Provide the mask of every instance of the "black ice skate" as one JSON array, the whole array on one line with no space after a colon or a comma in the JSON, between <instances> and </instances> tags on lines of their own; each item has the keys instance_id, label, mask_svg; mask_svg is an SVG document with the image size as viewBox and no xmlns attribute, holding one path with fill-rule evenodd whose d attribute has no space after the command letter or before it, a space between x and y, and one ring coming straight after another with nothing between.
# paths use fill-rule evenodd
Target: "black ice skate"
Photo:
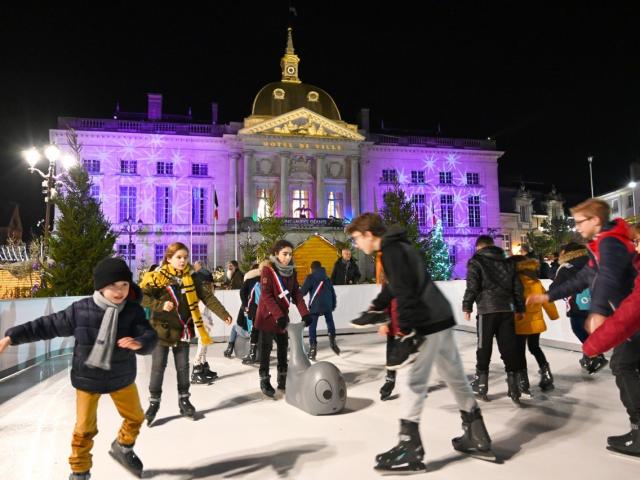
<instances>
[{"instance_id":1,"label":"black ice skate","mask_svg":"<svg viewBox=\"0 0 640 480\"><path fill-rule=\"evenodd\" d=\"M507 377L508 393L507 393L515 405L520 405L520 394L519 377L518 372L507 372Z\"/></svg>"},{"instance_id":2,"label":"black ice skate","mask_svg":"<svg viewBox=\"0 0 640 480\"><path fill-rule=\"evenodd\" d=\"M631 424L631 430L626 434L618 436L612 436L607 438L607 442L608 444L607 449L614 453L640 458L640 425L635 424Z\"/></svg>"},{"instance_id":3,"label":"black ice skate","mask_svg":"<svg viewBox=\"0 0 640 480\"><path fill-rule=\"evenodd\" d=\"M74 473L72 472L69 477L69 480L90 480L91 476L90 472L88 471L86 472L78 472Z\"/></svg>"},{"instance_id":4,"label":"black ice skate","mask_svg":"<svg viewBox=\"0 0 640 480\"><path fill-rule=\"evenodd\" d=\"M145 416L148 426L151 426L156 416L159 409L160 403L160 399L151 398L149 406L145 413Z\"/></svg>"},{"instance_id":5,"label":"black ice skate","mask_svg":"<svg viewBox=\"0 0 640 480\"><path fill-rule=\"evenodd\" d=\"M491 448L491 440L487 431L479 408L476 407L470 412L461 411L462 425L464 432L463 436L452 439L452 444L455 450L459 451L479 459L495 462L497 459Z\"/></svg>"},{"instance_id":6,"label":"black ice skate","mask_svg":"<svg viewBox=\"0 0 640 480\"><path fill-rule=\"evenodd\" d=\"M361 313L360 317L351 321L350 323L353 327L358 328L365 328L382 325L388 323L389 319L390 319L389 314L385 311L379 311L369 310Z\"/></svg>"},{"instance_id":7,"label":"black ice skate","mask_svg":"<svg viewBox=\"0 0 640 480\"><path fill-rule=\"evenodd\" d=\"M380 399L383 401L387 400L391 395L395 386L396 375L396 371L388 370L385 378L385 382L380 389Z\"/></svg>"},{"instance_id":8,"label":"black ice skate","mask_svg":"<svg viewBox=\"0 0 640 480\"><path fill-rule=\"evenodd\" d=\"M204 364L194 365L191 377L191 384L209 384L213 383L213 380L207 376L204 370Z\"/></svg>"},{"instance_id":9,"label":"black ice skate","mask_svg":"<svg viewBox=\"0 0 640 480\"><path fill-rule=\"evenodd\" d=\"M284 370L278 369L277 380L277 389L280 390L285 391L286 387L287 370L285 368Z\"/></svg>"},{"instance_id":10,"label":"black ice skate","mask_svg":"<svg viewBox=\"0 0 640 480\"><path fill-rule=\"evenodd\" d=\"M609 363L607 359L601 354L593 358L590 358L587 367L587 372L591 375L593 375L599 371L603 368Z\"/></svg>"},{"instance_id":11,"label":"black ice skate","mask_svg":"<svg viewBox=\"0 0 640 480\"><path fill-rule=\"evenodd\" d=\"M217 380L218 376L217 372L213 371L211 371L208 362L205 361L202 365L203 369L203 374L204 372L205 377L212 381Z\"/></svg>"},{"instance_id":12,"label":"black ice skate","mask_svg":"<svg viewBox=\"0 0 640 480\"><path fill-rule=\"evenodd\" d=\"M309 360L313 360L314 361L316 360L317 350L317 342L310 342L310 346L308 356Z\"/></svg>"},{"instance_id":13,"label":"black ice skate","mask_svg":"<svg viewBox=\"0 0 640 480\"><path fill-rule=\"evenodd\" d=\"M336 336L334 335L329 335L329 339L330 347L334 352L336 355L340 355L341 352L339 347L337 345L336 340Z\"/></svg>"},{"instance_id":14,"label":"black ice skate","mask_svg":"<svg viewBox=\"0 0 640 480\"><path fill-rule=\"evenodd\" d=\"M195 420L195 416L196 410L194 406L191 403L189 399L189 394L185 395L181 394L179 400L179 411L182 416L191 420Z\"/></svg>"},{"instance_id":15,"label":"black ice skate","mask_svg":"<svg viewBox=\"0 0 640 480\"><path fill-rule=\"evenodd\" d=\"M552 374L550 370L549 363L543 365L539 371L540 375L540 381L539 385L542 391L550 391L554 389L553 378Z\"/></svg>"},{"instance_id":16,"label":"black ice skate","mask_svg":"<svg viewBox=\"0 0 640 480\"><path fill-rule=\"evenodd\" d=\"M110 456L114 459L130 472L140 478L142 478L143 464L133 450L133 445L122 445L116 440L114 440L109 451Z\"/></svg>"},{"instance_id":17,"label":"black ice skate","mask_svg":"<svg viewBox=\"0 0 640 480\"><path fill-rule=\"evenodd\" d=\"M473 381L471 382L471 386L474 393L480 398L485 401L488 401L488 371L484 371L476 370Z\"/></svg>"},{"instance_id":18,"label":"black ice skate","mask_svg":"<svg viewBox=\"0 0 640 480\"><path fill-rule=\"evenodd\" d=\"M234 350L234 342L229 342L228 345L227 349L223 352L224 357L229 358L231 358Z\"/></svg>"},{"instance_id":19,"label":"black ice skate","mask_svg":"<svg viewBox=\"0 0 640 480\"><path fill-rule=\"evenodd\" d=\"M415 361L419 353L419 349L423 342L425 337L417 334L416 330L413 330L402 337L397 337L394 341L391 348L388 353L386 366L387 370L398 370Z\"/></svg>"},{"instance_id":20,"label":"black ice skate","mask_svg":"<svg viewBox=\"0 0 640 480\"><path fill-rule=\"evenodd\" d=\"M530 390L530 384L527 369L518 372L519 380L519 384L520 390L522 395L526 395L529 399L534 398Z\"/></svg>"},{"instance_id":21,"label":"black ice skate","mask_svg":"<svg viewBox=\"0 0 640 480\"><path fill-rule=\"evenodd\" d=\"M250 365L256 363L257 359L257 344L255 343L251 343L249 352L242 360L242 364L246 365Z\"/></svg>"},{"instance_id":22,"label":"black ice skate","mask_svg":"<svg viewBox=\"0 0 640 480\"><path fill-rule=\"evenodd\" d=\"M406 420L401 420L401 425L398 444L386 452L377 455L375 459L377 463L374 468L379 473L383 475L402 475L424 473L426 468L423 462L424 454L424 450L420 438L418 428L419 424Z\"/></svg>"},{"instance_id":23,"label":"black ice skate","mask_svg":"<svg viewBox=\"0 0 640 480\"><path fill-rule=\"evenodd\" d=\"M273 398L275 395L275 390L272 386L270 382L270 375L261 375L260 378L260 388L263 394L267 396L268 397Z\"/></svg>"}]
</instances>

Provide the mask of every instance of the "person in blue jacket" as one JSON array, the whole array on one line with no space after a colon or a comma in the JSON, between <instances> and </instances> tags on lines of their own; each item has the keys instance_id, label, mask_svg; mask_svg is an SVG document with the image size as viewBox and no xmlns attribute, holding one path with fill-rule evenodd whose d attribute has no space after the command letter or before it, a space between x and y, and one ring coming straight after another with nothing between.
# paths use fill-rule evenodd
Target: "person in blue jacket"
<instances>
[{"instance_id":1,"label":"person in blue jacket","mask_svg":"<svg viewBox=\"0 0 640 480\"><path fill-rule=\"evenodd\" d=\"M310 295L308 304L312 320L309 330L310 348L308 358L315 361L317 352L317 337L316 333L318 318L324 315L329 333L329 340L331 349L339 356L340 350L336 342L336 332L332 312L336 309L337 302L335 290L331 281L328 277L320 262L316 260L311 263L311 272L306 278L300 291L303 296L307 294Z\"/></svg>"}]
</instances>

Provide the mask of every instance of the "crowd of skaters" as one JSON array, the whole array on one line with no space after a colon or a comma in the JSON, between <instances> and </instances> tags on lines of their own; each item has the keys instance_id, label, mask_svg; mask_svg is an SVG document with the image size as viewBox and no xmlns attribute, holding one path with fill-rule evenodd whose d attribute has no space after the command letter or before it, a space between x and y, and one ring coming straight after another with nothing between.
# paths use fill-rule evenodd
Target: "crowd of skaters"
<instances>
[{"instance_id":1,"label":"crowd of skaters","mask_svg":"<svg viewBox=\"0 0 640 480\"><path fill-rule=\"evenodd\" d=\"M380 391L382 401L392 398L398 370L407 366L408 376L400 394L403 404L398 445L376 456L375 469L383 473L409 473L425 471L424 454L419 428L430 372L435 365L454 396L461 413L463 435L452 440L455 450L485 460L496 460L477 399L487 399L489 366L495 337L505 367L508 396L518 405L523 395L532 398L526 355L527 348L536 360L542 392L555 388L549 363L540 345L540 334L546 330L544 314L552 321L559 317L554 301L566 298L572 329L583 344L584 355L579 365L593 375L608 363L603 354L612 347L611 368L632 428L628 433L607 438L607 448L622 454L640 456L640 320L637 307L640 296L640 282L635 281L639 260L640 228L630 228L621 218L610 221L608 204L592 198L571 209L578 233L589 243L567 243L549 266L524 246L519 255L510 257L487 236L477 237L475 255L470 259L462 308L466 321L476 311L477 333L476 370L472 383L465 375L452 331L455 324L452 307L431 279L423 257L408 241L405 230L398 226L386 227L378 215L366 213L353 220L346 230L357 248L368 254L377 254L384 272L382 289L367 311L350 323L355 327L377 326L386 339L386 379ZM72 480L90 479L92 438L97 434L97 399L109 393L124 421L108 453L134 474L141 476L144 466L132 449L144 420L151 427L160 409L165 368L171 351L176 370L180 415L192 420L197 410L190 402L190 384L211 384L217 377L207 363L207 347L211 342L211 329L215 316L230 326L234 318L214 295L213 275L199 262L190 263L188 246L176 241L168 246L160 265L153 265L136 285L125 262L114 257L99 261L94 271L94 296L76 302L65 310L10 329L0 341L0 353L11 345L68 335L76 336L71 381L77 392L76 422L69 461ZM329 276L319 261L314 261L302 286L298 285L290 242L281 239L273 245L270 257L243 274L235 260L228 263L223 286L240 291L241 303L224 356L232 359L238 337L249 339L249 351L242 364L258 364L260 391L272 398L277 390L271 385L270 356L275 341L277 350L276 389L286 390L289 310L295 304L309 333L309 359L317 359L317 325L321 316L326 320L330 350L340 355L332 313L338 305L333 285L358 284L361 275L349 249L343 249ZM135 383L135 354L152 354L148 409L143 410ZM194 360L189 362L191 341L199 342ZM540 278L554 279L546 292Z\"/></svg>"}]
</instances>

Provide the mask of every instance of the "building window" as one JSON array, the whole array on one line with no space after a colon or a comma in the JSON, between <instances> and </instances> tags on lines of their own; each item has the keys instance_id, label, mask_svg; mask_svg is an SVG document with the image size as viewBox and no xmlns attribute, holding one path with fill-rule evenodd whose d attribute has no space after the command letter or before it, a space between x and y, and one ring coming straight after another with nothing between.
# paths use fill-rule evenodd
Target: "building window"
<instances>
[{"instance_id":1,"label":"building window","mask_svg":"<svg viewBox=\"0 0 640 480\"><path fill-rule=\"evenodd\" d=\"M528 239L526 234L522 234L520 237L520 241L521 245L528 245Z\"/></svg>"},{"instance_id":2,"label":"building window","mask_svg":"<svg viewBox=\"0 0 640 480\"><path fill-rule=\"evenodd\" d=\"M117 255L126 260L135 260L136 256L136 246L133 242L129 244L117 244Z\"/></svg>"},{"instance_id":3,"label":"building window","mask_svg":"<svg viewBox=\"0 0 640 480\"><path fill-rule=\"evenodd\" d=\"M192 224L206 224L206 203L207 189L197 187L192 189Z\"/></svg>"},{"instance_id":4,"label":"building window","mask_svg":"<svg viewBox=\"0 0 640 480\"><path fill-rule=\"evenodd\" d=\"M627 198L627 208L633 208L634 199L633 194L629 194Z\"/></svg>"},{"instance_id":5,"label":"building window","mask_svg":"<svg viewBox=\"0 0 640 480\"><path fill-rule=\"evenodd\" d=\"M154 247L154 263L158 265L161 265L164 258L164 256L167 246L166 244L155 244Z\"/></svg>"},{"instance_id":6,"label":"building window","mask_svg":"<svg viewBox=\"0 0 640 480\"><path fill-rule=\"evenodd\" d=\"M451 266L455 266L457 258L457 252L456 245L450 245L448 246L449 256L449 262Z\"/></svg>"},{"instance_id":7,"label":"building window","mask_svg":"<svg viewBox=\"0 0 640 480\"><path fill-rule=\"evenodd\" d=\"M100 172L100 160L90 159L83 159L83 165L86 170L89 174L99 174Z\"/></svg>"},{"instance_id":8,"label":"building window","mask_svg":"<svg viewBox=\"0 0 640 480\"><path fill-rule=\"evenodd\" d=\"M306 190L293 190L292 201L292 210L294 218L309 218L309 192Z\"/></svg>"},{"instance_id":9,"label":"building window","mask_svg":"<svg viewBox=\"0 0 640 480\"><path fill-rule=\"evenodd\" d=\"M468 196L468 217L469 227L481 227L480 204L480 196Z\"/></svg>"},{"instance_id":10,"label":"building window","mask_svg":"<svg viewBox=\"0 0 640 480\"><path fill-rule=\"evenodd\" d=\"M173 175L173 164L174 163L170 162L159 161L156 165L156 174L158 175L162 175L169 176Z\"/></svg>"},{"instance_id":11,"label":"building window","mask_svg":"<svg viewBox=\"0 0 640 480\"><path fill-rule=\"evenodd\" d=\"M523 223L528 223L530 222L528 206L524 205L520 205L519 209L520 211L520 222Z\"/></svg>"},{"instance_id":12,"label":"building window","mask_svg":"<svg viewBox=\"0 0 640 480\"><path fill-rule=\"evenodd\" d=\"M91 185L90 188L90 195L98 204L100 201L100 187L97 185Z\"/></svg>"},{"instance_id":13,"label":"building window","mask_svg":"<svg viewBox=\"0 0 640 480\"><path fill-rule=\"evenodd\" d=\"M411 182L414 184L424 184L425 182L425 175L424 171L411 171Z\"/></svg>"},{"instance_id":14,"label":"building window","mask_svg":"<svg viewBox=\"0 0 640 480\"><path fill-rule=\"evenodd\" d=\"M502 242L502 248L509 254L511 254L511 235L509 234L503 234L502 236L501 234Z\"/></svg>"},{"instance_id":15,"label":"building window","mask_svg":"<svg viewBox=\"0 0 640 480\"><path fill-rule=\"evenodd\" d=\"M343 196L342 192L337 192L331 191L328 193L327 212L327 216L337 218L343 218Z\"/></svg>"},{"instance_id":16,"label":"building window","mask_svg":"<svg viewBox=\"0 0 640 480\"><path fill-rule=\"evenodd\" d=\"M466 173L466 184L469 185L479 185L479 174L477 173Z\"/></svg>"},{"instance_id":17,"label":"building window","mask_svg":"<svg viewBox=\"0 0 640 480\"><path fill-rule=\"evenodd\" d=\"M193 164L192 165L192 175L195 176L207 176L208 174L208 165L206 164L199 163L195 163Z\"/></svg>"},{"instance_id":18,"label":"building window","mask_svg":"<svg viewBox=\"0 0 640 480\"><path fill-rule=\"evenodd\" d=\"M269 211L269 202L272 201L272 191L269 189L259 188L257 191L257 218L265 218L275 213Z\"/></svg>"},{"instance_id":19,"label":"building window","mask_svg":"<svg viewBox=\"0 0 640 480\"><path fill-rule=\"evenodd\" d=\"M441 211L441 219L443 227L447 227L449 228L454 227L454 210L453 195L447 195L440 195Z\"/></svg>"},{"instance_id":20,"label":"building window","mask_svg":"<svg viewBox=\"0 0 640 480\"><path fill-rule=\"evenodd\" d=\"M123 174L137 174L137 161L135 160L120 160L120 173Z\"/></svg>"},{"instance_id":21,"label":"building window","mask_svg":"<svg viewBox=\"0 0 640 480\"><path fill-rule=\"evenodd\" d=\"M396 183L397 181L397 171L394 169L383 169L382 172L382 179L381 179L383 183Z\"/></svg>"},{"instance_id":22,"label":"building window","mask_svg":"<svg viewBox=\"0 0 640 480\"><path fill-rule=\"evenodd\" d=\"M414 194L412 197L412 202L414 206L416 213L417 222L419 227L427 227L427 212L426 207L425 194Z\"/></svg>"},{"instance_id":23,"label":"building window","mask_svg":"<svg viewBox=\"0 0 640 480\"><path fill-rule=\"evenodd\" d=\"M161 186L163 187L156 187L156 223L167 224L171 223L172 212L171 209L171 191L170 187Z\"/></svg>"},{"instance_id":24,"label":"building window","mask_svg":"<svg viewBox=\"0 0 640 480\"><path fill-rule=\"evenodd\" d=\"M452 172L439 172L439 183L442 184L452 184Z\"/></svg>"},{"instance_id":25,"label":"building window","mask_svg":"<svg viewBox=\"0 0 640 480\"><path fill-rule=\"evenodd\" d=\"M208 260L208 244L193 244L191 254L191 263L198 261L202 262L206 264Z\"/></svg>"},{"instance_id":26,"label":"building window","mask_svg":"<svg viewBox=\"0 0 640 480\"><path fill-rule=\"evenodd\" d=\"M119 222L126 222L128 218L134 219L137 217L136 212L136 200L137 194L135 186L119 186Z\"/></svg>"},{"instance_id":27,"label":"building window","mask_svg":"<svg viewBox=\"0 0 640 480\"><path fill-rule=\"evenodd\" d=\"M619 212L619 204L618 200L613 200L612 205L612 214L618 214Z\"/></svg>"}]
</instances>

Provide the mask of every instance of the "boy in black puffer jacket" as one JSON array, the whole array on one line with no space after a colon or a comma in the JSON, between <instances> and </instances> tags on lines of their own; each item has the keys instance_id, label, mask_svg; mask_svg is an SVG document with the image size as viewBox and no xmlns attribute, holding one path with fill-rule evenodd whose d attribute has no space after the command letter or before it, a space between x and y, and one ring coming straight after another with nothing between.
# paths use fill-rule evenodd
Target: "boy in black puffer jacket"
<instances>
[{"instance_id":1,"label":"boy in black puffer jacket","mask_svg":"<svg viewBox=\"0 0 640 480\"><path fill-rule=\"evenodd\" d=\"M75 302L64 310L9 329L0 343L0 353L9 346L67 336L75 336L75 341L71 373L71 383L76 389L77 413L72 442L72 451L69 461L72 472L69 480L89 480L92 463L91 452L93 438L97 433L97 407L101 394L110 394L119 413L124 419L116 439L111 446L110 455L135 475L142 476L143 464L132 450L144 418L135 381L136 373L136 354L150 354L157 342L157 335L147 320L143 309L138 302L141 295L140 289L132 283L132 274L123 259L107 258L98 263L94 271L94 296Z\"/></svg>"},{"instance_id":2,"label":"boy in black puffer jacket","mask_svg":"<svg viewBox=\"0 0 640 480\"><path fill-rule=\"evenodd\" d=\"M328 327L330 347L337 355L341 354L336 342L336 332L332 314L336 307L337 303L335 290L323 267L319 261L313 261L311 264L311 274L307 276L299 292L304 296L309 292L310 296L308 305L313 320L309 328L309 332L310 348L308 356L310 360L315 360L317 352L317 339L316 332L318 320L320 316L324 316Z\"/></svg>"},{"instance_id":3,"label":"boy in black puffer jacket","mask_svg":"<svg viewBox=\"0 0 640 480\"><path fill-rule=\"evenodd\" d=\"M477 306L477 332L478 340L476 372L472 387L475 393L486 400L488 389L488 373L494 337L495 335L507 375L508 395L515 403L519 403L520 393L518 381L518 372L526 368L523 356L519 355L515 330L514 315L522 316L525 309L522 285L515 270L513 263L507 259L503 250L495 245L491 236L481 235L476 240L476 254L468 261L466 285L462 306L465 320L470 321L474 302Z\"/></svg>"}]
</instances>

